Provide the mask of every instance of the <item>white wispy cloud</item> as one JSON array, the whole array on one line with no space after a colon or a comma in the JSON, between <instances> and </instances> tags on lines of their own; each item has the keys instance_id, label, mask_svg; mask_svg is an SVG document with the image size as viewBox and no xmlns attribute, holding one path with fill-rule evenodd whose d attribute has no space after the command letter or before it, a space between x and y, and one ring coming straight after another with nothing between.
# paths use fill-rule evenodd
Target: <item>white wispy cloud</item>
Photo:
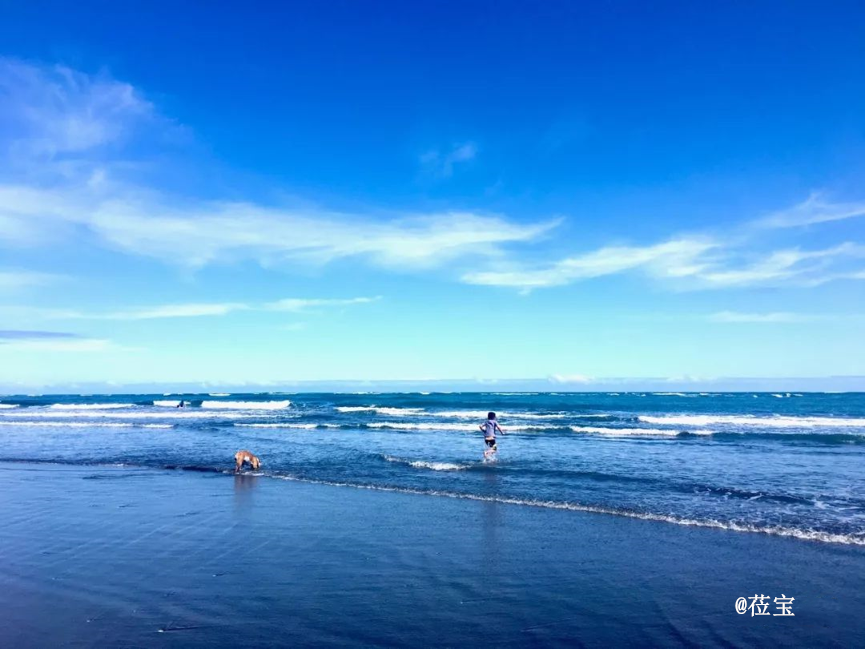
<instances>
[{"instance_id":1,"label":"white wispy cloud","mask_svg":"<svg viewBox=\"0 0 865 649\"><path fill-rule=\"evenodd\" d=\"M153 128L165 122L135 87L103 75L89 75L60 66L46 66L0 58L0 132L0 147L14 170L0 186L0 246L66 245L71 240L90 242L132 254L156 258L169 263L195 267L225 260L253 259L270 266L286 262L322 264L351 257L392 268L436 268L465 255L499 255L501 245L534 240L556 226L557 221L523 224L501 216L456 210L428 213L338 212L316 207L284 207L241 201L193 200L166 194L111 171L115 168L127 169L128 161L110 156L112 145L119 146L145 122ZM474 158L477 147L468 141L439 156L437 164L448 174L455 164Z\"/></svg>"},{"instance_id":2,"label":"white wispy cloud","mask_svg":"<svg viewBox=\"0 0 865 649\"><path fill-rule=\"evenodd\" d=\"M85 338L76 340L40 340L18 341L14 343L0 344L0 351L52 352L66 352L89 353L102 352L116 350L128 350L113 344L110 340L102 339L92 339Z\"/></svg>"},{"instance_id":3,"label":"white wispy cloud","mask_svg":"<svg viewBox=\"0 0 865 649\"><path fill-rule=\"evenodd\" d=\"M676 288L688 290L783 285L815 286L838 279L864 279L865 271L847 268L850 262L865 257L865 247L849 242L828 248L813 250L789 249L746 254L727 243L707 238L683 238L647 246L629 246L607 247L542 266L510 265L500 269L467 273L462 278L465 283L518 288L524 291L568 284L578 281L636 270L655 279L665 280Z\"/></svg>"},{"instance_id":4,"label":"white wispy cloud","mask_svg":"<svg viewBox=\"0 0 865 649\"><path fill-rule=\"evenodd\" d=\"M638 270L653 276L667 278L678 278L692 276L704 271L709 263L707 255L720 247L719 243L708 238L681 238L649 246L621 246L605 247L592 252L566 258L549 265L538 267L515 266L502 270L472 272L463 275L463 281L472 284L513 287L525 290L569 284L576 281L605 276L633 270Z\"/></svg>"},{"instance_id":5,"label":"white wispy cloud","mask_svg":"<svg viewBox=\"0 0 865 649\"><path fill-rule=\"evenodd\" d=\"M340 213L313 208L283 209L248 203L210 202L191 203L129 188L117 188L106 195L103 188L59 187L42 191L31 187L0 185L0 213L7 216L0 224L0 242L12 243L25 237L38 239L37 229L50 238L57 227L76 227L79 235L95 238L96 243L133 254L157 258L168 263L197 267L228 259L255 259L271 265L287 262L320 264L351 257L366 259L377 265L400 269L439 267L467 254L490 256L499 255L501 245L538 239L557 225L559 220L522 224L497 216L458 211L382 218L362 214Z\"/></svg>"},{"instance_id":6,"label":"white wispy cloud","mask_svg":"<svg viewBox=\"0 0 865 649\"><path fill-rule=\"evenodd\" d=\"M88 319L129 320L140 320L213 316L222 316L234 311L249 309L249 306L241 303L188 303L186 304L173 304L131 309L99 314L78 314L78 317Z\"/></svg>"},{"instance_id":7,"label":"white wispy cloud","mask_svg":"<svg viewBox=\"0 0 865 649\"><path fill-rule=\"evenodd\" d=\"M790 208L775 212L756 222L758 226L769 228L784 228L799 227L865 216L865 201L843 202L833 202L825 197L824 193L814 192L804 201Z\"/></svg>"},{"instance_id":8,"label":"white wispy cloud","mask_svg":"<svg viewBox=\"0 0 865 649\"><path fill-rule=\"evenodd\" d=\"M575 374L554 374L548 377L549 382L557 384L584 384L592 382L593 378L585 375Z\"/></svg>"},{"instance_id":9,"label":"white wispy cloud","mask_svg":"<svg viewBox=\"0 0 865 649\"><path fill-rule=\"evenodd\" d=\"M283 210L248 204L225 203L201 205L185 212L156 205L141 205L126 201L115 200L99 206L88 218L88 226L108 244L126 251L198 267L225 258L255 258L271 264L287 261L324 264L338 259L354 257L366 258L379 265L397 268L438 267L466 254L497 254L497 244L534 240L554 227L557 222L523 225L499 217L453 212L380 220L357 214L342 214L311 210Z\"/></svg>"},{"instance_id":10,"label":"white wispy cloud","mask_svg":"<svg viewBox=\"0 0 865 649\"><path fill-rule=\"evenodd\" d=\"M721 311L704 316L706 320L717 323L736 324L792 324L838 322L860 322L865 318L865 314L857 313L812 313L790 312L753 312Z\"/></svg>"},{"instance_id":11,"label":"white wispy cloud","mask_svg":"<svg viewBox=\"0 0 865 649\"><path fill-rule=\"evenodd\" d=\"M464 142L466 143L456 144L446 151L436 150L429 151L420 156L421 167L425 173L438 177L447 178L453 175L455 165L472 160L476 157L478 150L477 145L472 142Z\"/></svg>"},{"instance_id":12,"label":"white wispy cloud","mask_svg":"<svg viewBox=\"0 0 865 649\"><path fill-rule=\"evenodd\" d=\"M118 149L145 122L152 127L163 121L138 89L104 74L89 75L67 68L0 59L0 147L5 155L0 163L17 164L0 185L0 246L15 248L49 245L91 244L192 269L216 263L251 260L267 266L323 264L350 259L396 271L446 269L471 284L517 288L523 292L623 273L638 273L677 289L738 288L752 286L816 286L833 280L865 280L865 270L853 262L863 257L860 245L845 243L821 249L776 249L757 239L771 230L852 218L865 215L865 202L832 202L817 192L797 206L769 215L737 240L719 236L673 235L659 243L608 245L550 261L530 263L506 251L547 237L561 220L518 221L502 215L453 210L429 212L336 211L314 206L275 205L241 200L202 200L163 193L148 185L114 173L112 147ZM106 314L102 317L120 320L217 315L255 307L235 303L171 305ZM475 159L479 148L471 141L424 153L420 163L437 176L452 176L456 165ZM46 282L47 276L0 270L0 289ZM282 310L310 308L289 302Z\"/></svg>"},{"instance_id":13,"label":"white wispy cloud","mask_svg":"<svg viewBox=\"0 0 865 649\"><path fill-rule=\"evenodd\" d=\"M717 287L722 288L757 285L778 285L784 283L813 286L844 277L855 279L855 273L840 272L837 264L865 257L865 247L849 242L828 248L813 250L802 250L798 248L780 250L767 253L765 257L749 264L720 266L699 274L699 279L703 281L707 287Z\"/></svg>"},{"instance_id":14,"label":"white wispy cloud","mask_svg":"<svg viewBox=\"0 0 865 649\"><path fill-rule=\"evenodd\" d=\"M0 291L10 291L38 286L41 286L53 283L62 279L59 275L54 274L22 270L0 270Z\"/></svg>"},{"instance_id":15,"label":"white wispy cloud","mask_svg":"<svg viewBox=\"0 0 865 649\"><path fill-rule=\"evenodd\" d=\"M147 116L152 112L152 107L130 84L119 82L105 75L88 75L63 66L43 66L7 58L0 58L0 119L5 125L1 130L13 133L10 153L22 156L53 156L96 148L120 140L125 134L131 121Z\"/></svg>"},{"instance_id":16,"label":"white wispy cloud","mask_svg":"<svg viewBox=\"0 0 865 649\"><path fill-rule=\"evenodd\" d=\"M65 352L99 352L114 349L122 349L108 340L84 337L74 333L38 330L0 330L0 352L32 351Z\"/></svg>"},{"instance_id":17,"label":"white wispy cloud","mask_svg":"<svg viewBox=\"0 0 865 649\"><path fill-rule=\"evenodd\" d=\"M758 323L763 324L786 323L803 323L826 319L826 316L817 314L808 314L789 312L751 313L747 312L721 311L707 316L708 321L719 323L729 323L733 324L744 323Z\"/></svg>"},{"instance_id":18,"label":"white wispy cloud","mask_svg":"<svg viewBox=\"0 0 865 649\"><path fill-rule=\"evenodd\" d=\"M360 297L344 299L316 299L288 298L265 304L263 308L267 310L277 311L296 312L304 311L317 308L347 306L372 303L380 300L381 296L373 297Z\"/></svg>"},{"instance_id":19,"label":"white wispy cloud","mask_svg":"<svg viewBox=\"0 0 865 649\"><path fill-rule=\"evenodd\" d=\"M241 311L307 312L317 310L366 304L372 303L380 300L382 296L334 299L330 298L287 298L261 304L254 304L235 302L213 303L184 303L144 306L105 312L86 312L69 309L5 306L0 306L0 316L22 320L113 320L124 321L208 317L218 317Z\"/></svg>"}]
</instances>

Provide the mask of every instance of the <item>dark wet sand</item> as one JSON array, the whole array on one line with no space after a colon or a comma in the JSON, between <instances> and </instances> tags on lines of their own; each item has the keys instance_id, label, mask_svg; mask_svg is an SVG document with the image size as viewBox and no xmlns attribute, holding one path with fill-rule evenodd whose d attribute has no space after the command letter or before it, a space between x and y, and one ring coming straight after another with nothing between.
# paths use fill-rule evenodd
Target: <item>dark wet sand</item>
<instances>
[{"instance_id":1,"label":"dark wet sand","mask_svg":"<svg viewBox=\"0 0 865 649\"><path fill-rule=\"evenodd\" d=\"M695 528L584 513L299 483L257 477L135 469L3 464L0 468L0 612L0 647L184 646L577 646L863 646L865 638L865 549ZM794 596L793 617L737 615L733 607L738 596Z\"/></svg>"}]
</instances>

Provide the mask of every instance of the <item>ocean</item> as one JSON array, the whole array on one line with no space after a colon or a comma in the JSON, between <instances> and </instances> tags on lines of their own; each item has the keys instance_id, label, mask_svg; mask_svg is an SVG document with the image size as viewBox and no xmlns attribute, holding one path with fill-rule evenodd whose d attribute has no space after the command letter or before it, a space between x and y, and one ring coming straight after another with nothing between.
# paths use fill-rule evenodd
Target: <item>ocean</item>
<instances>
[{"instance_id":1,"label":"ocean","mask_svg":"<svg viewBox=\"0 0 865 649\"><path fill-rule=\"evenodd\" d=\"M647 519L673 525L718 528L730 534L776 535L827 544L865 545L865 393L498 393L225 394L178 394L7 396L0 399L0 463L122 466L213 473L233 473L235 451L248 448L263 460L259 475L264 479L326 484L541 508L595 512L611 516ZM489 410L496 411L505 433L495 462L483 462L483 437L478 428Z\"/></svg>"}]
</instances>

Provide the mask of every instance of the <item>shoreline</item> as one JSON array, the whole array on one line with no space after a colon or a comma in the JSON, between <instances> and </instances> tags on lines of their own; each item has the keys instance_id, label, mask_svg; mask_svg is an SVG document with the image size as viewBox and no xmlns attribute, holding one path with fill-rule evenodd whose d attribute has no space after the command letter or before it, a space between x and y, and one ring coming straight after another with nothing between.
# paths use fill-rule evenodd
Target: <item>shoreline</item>
<instances>
[{"instance_id":1,"label":"shoreline","mask_svg":"<svg viewBox=\"0 0 865 649\"><path fill-rule=\"evenodd\" d=\"M753 534L735 534L627 518L471 499L431 498L418 494L341 488L306 482L132 467L1 463L0 484L7 505L0 550L9 560L0 572L0 604L8 613L0 624L2 645L43 646L67 642L77 646L179 644L183 646L278 645L456 644L467 641L496 646L637 643L662 646L783 643L791 646L849 644L865 633L865 623L855 615L865 602L865 554L861 548ZM761 593L795 597L794 617L753 618L734 612L735 599Z\"/></svg>"},{"instance_id":2,"label":"shoreline","mask_svg":"<svg viewBox=\"0 0 865 649\"><path fill-rule=\"evenodd\" d=\"M258 478L320 486L402 494L526 507L575 512L604 516L621 517L636 520L741 534L755 534L814 543L865 547L865 537L853 537L849 535L781 527L759 527L730 522L722 522L710 520L698 520L647 512L640 512L566 502L533 500L505 497L493 497L476 494L441 490L428 490L370 484L331 481L262 472L249 472L242 474ZM211 467L183 466L169 466L157 467L124 463L113 464L60 462L55 460L40 461L36 460L0 460L0 465L24 465L31 464L45 466L138 469L152 471L207 473L218 475L235 475L233 469L227 468L221 470Z\"/></svg>"}]
</instances>

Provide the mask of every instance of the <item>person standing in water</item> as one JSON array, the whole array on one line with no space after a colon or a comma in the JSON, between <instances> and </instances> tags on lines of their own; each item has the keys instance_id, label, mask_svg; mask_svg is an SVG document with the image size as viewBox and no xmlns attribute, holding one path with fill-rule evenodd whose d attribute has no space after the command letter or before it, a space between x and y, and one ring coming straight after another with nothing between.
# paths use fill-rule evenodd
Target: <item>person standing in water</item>
<instances>
[{"instance_id":1,"label":"person standing in water","mask_svg":"<svg viewBox=\"0 0 865 649\"><path fill-rule=\"evenodd\" d=\"M484 433L484 440L487 447L484 452L484 459L491 459L497 452L496 433L498 432L504 435L505 431L499 426L495 412L489 412L487 420L484 424L479 425L479 429Z\"/></svg>"}]
</instances>

